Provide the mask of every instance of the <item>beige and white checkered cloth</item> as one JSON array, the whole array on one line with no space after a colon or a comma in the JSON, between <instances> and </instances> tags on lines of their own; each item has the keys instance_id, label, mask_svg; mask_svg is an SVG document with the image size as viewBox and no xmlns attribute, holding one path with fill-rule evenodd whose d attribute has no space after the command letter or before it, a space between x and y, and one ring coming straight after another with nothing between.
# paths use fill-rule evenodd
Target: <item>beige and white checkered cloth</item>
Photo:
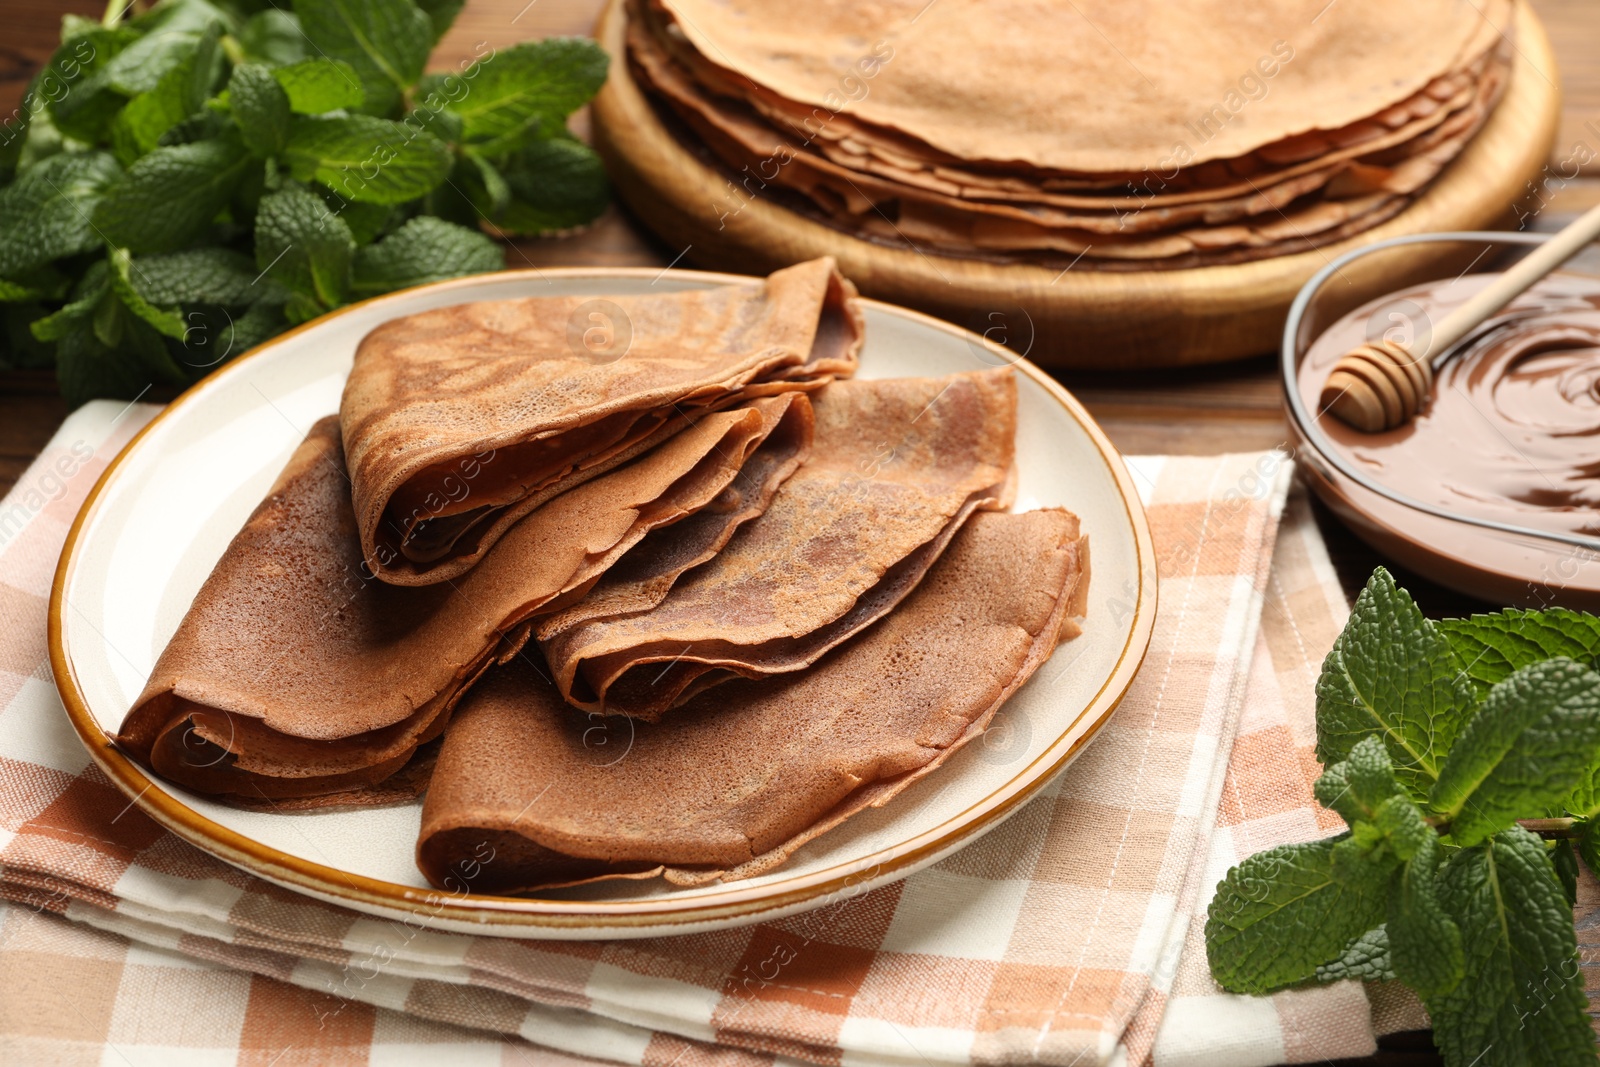
<instances>
[{"instance_id":1,"label":"beige and white checkered cloth","mask_svg":"<svg viewBox=\"0 0 1600 1067\"><path fill-rule=\"evenodd\" d=\"M46 664L46 605L53 568L70 519L107 461L154 409L94 403L74 414L0 507L0 896L0 1062L122 1064L557 1063L582 1055L650 1067L765 1064L796 1060L829 1065L1054 1064L1261 1065L1363 1055L1375 1048L1366 992L1354 983L1254 1000L1223 995L1209 982L1199 932L1212 888L1227 866L1255 849L1330 832L1334 822L1311 801L1311 682L1346 610L1305 507L1294 504L1278 532L1289 466L1277 454L1130 460L1146 499L1162 571L1161 605L1151 649L1133 689L1087 752L1039 797L981 842L902 882L781 922L689 937L598 943L516 941L437 933L304 899L235 870L162 831L92 768L64 716Z\"/></svg>"}]
</instances>

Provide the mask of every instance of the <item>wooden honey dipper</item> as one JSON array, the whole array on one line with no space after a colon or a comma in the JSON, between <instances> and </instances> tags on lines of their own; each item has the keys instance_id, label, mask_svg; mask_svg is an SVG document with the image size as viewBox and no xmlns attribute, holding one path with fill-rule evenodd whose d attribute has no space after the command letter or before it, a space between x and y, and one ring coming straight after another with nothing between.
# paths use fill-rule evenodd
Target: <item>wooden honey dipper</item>
<instances>
[{"instance_id":1,"label":"wooden honey dipper","mask_svg":"<svg viewBox=\"0 0 1600 1067\"><path fill-rule=\"evenodd\" d=\"M1433 331L1424 351L1413 352L1396 342L1381 340L1365 342L1339 359L1322 390L1318 407L1354 428L1371 433L1397 428L1410 420L1431 396L1435 370L1450 356L1450 349L1478 326L1600 236L1600 205L1586 212L1450 314Z\"/></svg>"}]
</instances>

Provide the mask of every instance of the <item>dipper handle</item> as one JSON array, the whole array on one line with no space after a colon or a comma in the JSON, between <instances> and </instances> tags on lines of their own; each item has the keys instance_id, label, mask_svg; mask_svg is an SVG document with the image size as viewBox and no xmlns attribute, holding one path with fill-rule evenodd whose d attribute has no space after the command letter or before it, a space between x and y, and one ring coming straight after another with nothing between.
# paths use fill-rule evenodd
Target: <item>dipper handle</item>
<instances>
[{"instance_id":1,"label":"dipper handle","mask_svg":"<svg viewBox=\"0 0 1600 1067\"><path fill-rule=\"evenodd\" d=\"M1428 350L1416 353L1418 358L1430 360L1447 351L1478 326L1532 286L1600 237L1600 205L1583 214L1446 317L1433 332Z\"/></svg>"},{"instance_id":2,"label":"dipper handle","mask_svg":"<svg viewBox=\"0 0 1600 1067\"><path fill-rule=\"evenodd\" d=\"M1319 407L1355 428L1369 433L1393 429L1410 420L1431 395L1434 371L1455 345L1490 317L1600 236L1600 206L1590 209L1447 316L1432 330L1426 349L1414 351L1389 340L1376 340L1359 346L1338 360L1322 390Z\"/></svg>"}]
</instances>

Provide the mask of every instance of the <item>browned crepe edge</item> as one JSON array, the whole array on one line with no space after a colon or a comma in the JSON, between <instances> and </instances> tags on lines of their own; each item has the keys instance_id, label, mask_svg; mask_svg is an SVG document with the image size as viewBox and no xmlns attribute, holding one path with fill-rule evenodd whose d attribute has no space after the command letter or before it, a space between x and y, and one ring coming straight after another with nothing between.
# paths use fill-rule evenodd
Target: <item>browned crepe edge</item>
<instances>
[{"instance_id":1,"label":"browned crepe edge","mask_svg":"<svg viewBox=\"0 0 1600 1067\"><path fill-rule=\"evenodd\" d=\"M519 654L535 617L543 610L558 610L585 592L605 570L649 533L702 510L699 506L663 522L635 523L623 538L570 575L562 589L500 623L500 636L473 661L459 667L454 681L446 684L408 715L374 731L359 732L337 740L340 744L390 730L396 736L384 748L396 751L349 770L319 775L280 775L239 768L236 731L246 726L264 738L294 738L273 729L246 708L194 703L183 695L200 696L206 691L179 672L158 685L164 652L143 692L130 709L115 740L135 759L168 779L229 804L301 810L394 803L415 796L427 777L407 770L413 755L440 735L454 706L489 666ZM809 399L800 392L756 400L764 429L750 440L750 455L781 434L798 437L792 459L775 467L758 498L764 505L809 452L813 426ZM326 436L327 418L315 426L251 517L251 521L306 469L304 464L329 461L330 457L307 448L317 435ZM174 743L181 748L189 736L199 737L219 754L213 762L194 768L168 760ZM205 726L205 718L219 715L228 720L228 738ZM394 776L411 774L414 781L388 784ZM693 474L693 468L662 491L667 492ZM715 440L705 455L722 452ZM208 773L232 756L223 770ZM714 502L720 489L700 506ZM728 478L737 478L742 462Z\"/></svg>"},{"instance_id":2,"label":"browned crepe edge","mask_svg":"<svg viewBox=\"0 0 1600 1067\"><path fill-rule=\"evenodd\" d=\"M798 849L867 808L881 807L935 769L985 731L998 710L1052 655L1078 612L1079 620L1087 597L1086 541L1073 515L1075 536L1061 546L1071 550L1078 559L1068 570L1069 583L1058 592L1051 614L1032 641L1022 665L993 702L975 717L961 735L924 765L910 772L862 786L831 808L813 824L776 847L732 868L677 866L633 860L611 861L612 869L574 877L495 887L496 894L508 895L574 887L613 880L644 880L659 877L674 885L693 886L753 877L785 863ZM453 864L433 865L425 855L431 841L476 838L485 844L514 838L518 846L531 845L557 862L567 860L581 865L608 862L563 854L532 840L517 830L518 819L495 818L451 825L450 820L424 818L416 849L417 867L433 884L460 891L470 890L470 880L455 879Z\"/></svg>"},{"instance_id":3,"label":"browned crepe edge","mask_svg":"<svg viewBox=\"0 0 1600 1067\"><path fill-rule=\"evenodd\" d=\"M815 389L838 377L853 376L864 334L864 321L854 285L840 274L832 257L823 257L785 270L801 267L825 273L819 316L825 321L831 300L847 325L847 338L841 355L801 365L806 375L781 378L785 385L764 388L758 374L759 355L751 355L752 369L730 381L704 382L671 395L632 398L637 403L614 403L564 417L558 426L505 434L475 443L469 452L436 450L416 456L389 471L378 486L366 486L359 480L352 483L363 553L375 576L392 585L427 585L454 579L472 568L512 525L551 498L641 455L685 427L696 412L726 407L783 389ZM393 546L380 554L378 528L384 522L389 499L412 476L442 463L553 436L618 411L675 409L675 415L653 433L602 459L593 459L556 482L501 508L492 520L477 527L474 549L419 569ZM341 408L341 423L349 450L350 419ZM752 280L747 288L760 289L767 279Z\"/></svg>"}]
</instances>

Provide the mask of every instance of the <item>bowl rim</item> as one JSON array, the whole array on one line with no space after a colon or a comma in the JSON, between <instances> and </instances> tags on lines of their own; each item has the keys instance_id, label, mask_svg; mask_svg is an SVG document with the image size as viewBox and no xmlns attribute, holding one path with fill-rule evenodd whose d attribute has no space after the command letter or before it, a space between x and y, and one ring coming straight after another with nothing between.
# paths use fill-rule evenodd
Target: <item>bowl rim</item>
<instances>
[{"instance_id":1,"label":"bowl rim","mask_svg":"<svg viewBox=\"0 0 1600 1067\"><path fill-rule=\"evenodd\" d=\"M1041 387L1087 435L1116 486L1134 539L1136 586L1129 632L1106 679L1066 730L1004 784L939 825L885 849L811 873L756 886L734 882L722 890L693 897L622 901L561 900L457 893L405 885L342 870L273 848L206 817L168 791L115 744L91 711L66 644L64 619L79 547L107 489L156 428L285 341L353 312L409 302L419 294L469 290L486 283L555 278L582 280L673 278L700 284L756 284L760 277L716 272L638 267L567 267L490 272L418 286L353 303L295 327L238 356L189 387L127 442L99 477L71 523L51 585L48 640L51 672L70 722L94 763L122 793L165 829L234 866L319 899L382 914L416 916L443 926L504 935L558 938L641 936L752 922L846 898L909 875L1001 821L1051 781L1085 747L1124 698L1148 650L1153 630L1158 597L1156 555L1144 506L1120 453L1078 400L1035 365L987 339L929 315L864 297L862 305L945 332L971 346L981 346Z\"/></svg>"}]
</instances>

